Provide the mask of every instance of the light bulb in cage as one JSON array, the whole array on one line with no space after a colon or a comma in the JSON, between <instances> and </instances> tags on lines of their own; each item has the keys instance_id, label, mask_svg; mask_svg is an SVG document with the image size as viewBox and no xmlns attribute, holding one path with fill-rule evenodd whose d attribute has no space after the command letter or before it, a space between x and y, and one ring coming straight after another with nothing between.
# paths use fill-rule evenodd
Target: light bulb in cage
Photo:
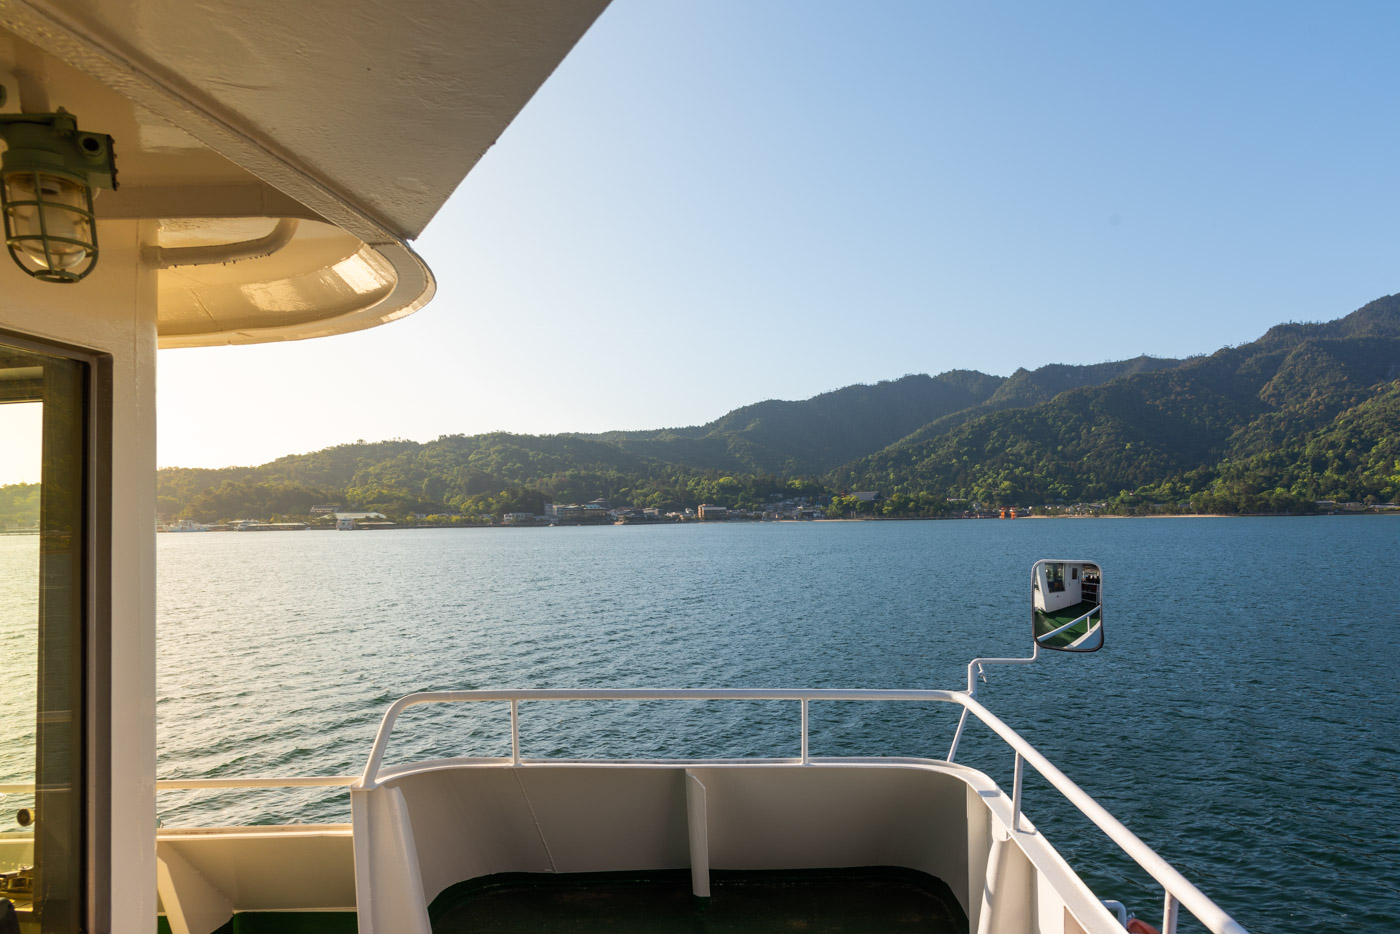
<instances>
[{"instance_id":1,"label":"light bulb in cage","mask_svg":"<svg viewBox=\"0 0 1400 934\"><path fill-rule=\"evenodd\" d=\"M96 265L98 254L97 227L93 209L94 188L117 188L112 139L106 135L78 131L75 118L61 108L55 113L0 115L0 137L7 145L0 162L0 205L6 245L16 264L32 277L49 282L76 282L87 276Z\"/></svg>"}]
</instances>

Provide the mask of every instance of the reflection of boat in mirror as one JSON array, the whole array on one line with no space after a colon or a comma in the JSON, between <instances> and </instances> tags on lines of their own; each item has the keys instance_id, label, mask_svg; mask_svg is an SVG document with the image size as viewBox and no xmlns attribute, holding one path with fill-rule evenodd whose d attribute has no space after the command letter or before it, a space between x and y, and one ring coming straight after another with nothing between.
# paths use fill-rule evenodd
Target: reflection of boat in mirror
<instances>
[{"instance_id":1,"label":"reflection of boat in mirror","mask_svg":"<svg viewBox=\"0 0 1400 934\"><path fill-rule=\"evenodd\" d=\"M1094 563L1079 561L1042 560L1034 565L1032 574L1033 634L1037 645L1043 648L1067 651L1095 651L1103 646L1102 609L1102 576L1100 567Z\"/></svg>"}]
</instances>

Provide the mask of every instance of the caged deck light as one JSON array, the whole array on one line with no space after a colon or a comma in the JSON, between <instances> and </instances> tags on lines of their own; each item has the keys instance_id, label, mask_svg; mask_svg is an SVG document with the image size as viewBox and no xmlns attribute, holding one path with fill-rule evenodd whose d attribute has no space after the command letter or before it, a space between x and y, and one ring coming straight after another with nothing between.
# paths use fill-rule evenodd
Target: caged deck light
<instances>
[{"instance_id":1,"label":"caged deck light","mask_svg":"<svg viewBox=\"0 0 1400 934\"><path fill-rule=\"evenodd\" d=\"M108 135L78 131L75 118L61 107L55 114L0 114L0 137L7 145L0 162L0 205L6 246L17 265L32 277L49 282L77 282L89 274L96 265L98 254L96 223L93 211L93 188L117 188L112 138Z\"/></svg>"}]
</instances>

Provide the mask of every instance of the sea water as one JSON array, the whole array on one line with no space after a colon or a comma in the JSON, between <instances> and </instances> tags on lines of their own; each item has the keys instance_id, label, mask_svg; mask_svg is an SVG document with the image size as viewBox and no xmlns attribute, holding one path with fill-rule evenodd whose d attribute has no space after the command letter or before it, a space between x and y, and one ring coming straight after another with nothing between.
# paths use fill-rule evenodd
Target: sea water
<instances>
[{"instance_id":1,"label":"sea water","mask_svg":"<svg viewBox=\"0 0 1400 934\"><path fill-rule=\"evenodd\" d=\"M1394 930L1400 923L1400 648L1400 517L856 522L160 536L159 543L159 777L358 774L381 716L392 699L416 690L475 688L666 687L963 688L971 657L1027 654L1030 628L1030 564L1042 557L1096 560L1104 569L1106 649L1091 655L1052 654L1031 667L989 667L978 697L1252 931ZM797 756L800 720L796 703L523 703L520 738L526 756L594 757ZM957 713L948 705L815 703L811 711L811 754L945 756ZM1160 889L1029 769L1025 810L1096 892L1160 918ZM158 813L165 826L348 821L347 794L332 788L228 793L161 792ZM413 708L399 721L387 762L454 755L509 755L509 716L504 703ZM958 756L1011 787L1011 751L974 722Z\"/></svg>"}]
</instances>

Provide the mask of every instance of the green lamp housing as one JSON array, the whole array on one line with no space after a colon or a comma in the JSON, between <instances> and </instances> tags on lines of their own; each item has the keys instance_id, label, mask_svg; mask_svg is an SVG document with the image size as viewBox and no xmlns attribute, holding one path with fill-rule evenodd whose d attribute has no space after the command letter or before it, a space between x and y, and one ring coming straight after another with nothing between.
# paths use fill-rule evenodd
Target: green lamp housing
<instances>
[{"instance_id":1,"label":"green lamp housing","mask_svg":"<svg viewBox=\"0 0 1400 934\"><path fill-rule=\"evenodd\" d=\"M0 114L0 137L8 145L0 160L0 205L6 246L17 265L29 275L43 281L64 283L79 282L95 268L98 255L97 232L93 204L93 188L117 188L113 142L110 136L78 131L75 118L61 107L55 114Z\"/></svg>"}]
</instances>

